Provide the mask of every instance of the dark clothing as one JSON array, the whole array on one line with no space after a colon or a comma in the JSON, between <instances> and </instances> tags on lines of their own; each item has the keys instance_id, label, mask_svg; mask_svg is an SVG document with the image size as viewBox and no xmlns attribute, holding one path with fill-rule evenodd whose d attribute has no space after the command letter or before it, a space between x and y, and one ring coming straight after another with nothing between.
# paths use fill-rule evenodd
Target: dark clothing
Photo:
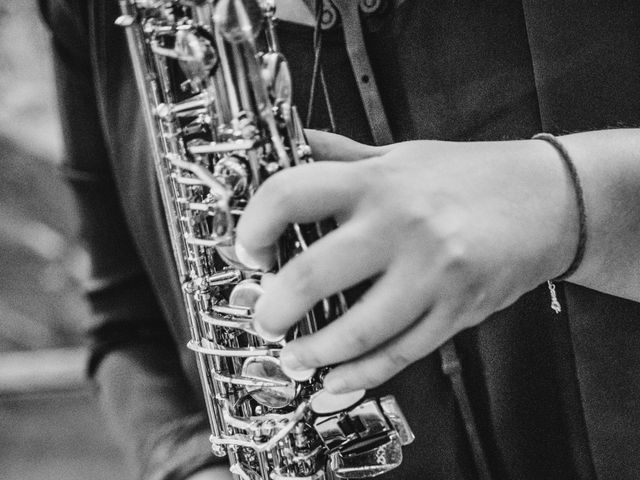
<instances>
[{"instance_id":1,"label":"dark clothing","mask_svg":"<svg viewBox=\"0 0 640 480\"><path fill-rule=\"evenodd\" d=\"M93 261L88 296L97 316L91 332L94 343L91 372L96 378L108 416L147 479L179 478L211 461L194 358L186 348L188 329L141 116L123 34L113 23L118 14L117 1L41 0L54 35L62 117L68 152L65 170L76 193L84 240ZM640 3L618 1L496 0L491 2L407 0L398 6L362 17L367 48L394 139L493 140L528 137L540 131L558 133L640 124ZM500 479L635 478L640 470L640 329L638 304L568 285L564 313L556 316L549 307L549 295L542 286L480 325L455 337L472 403L493 476ZM473 479L475 475L471 454L448 380L441 372L438 356L430 354L379 389L396 395L415 431L416 442L406 449L403 466L382 479ZM353 71L339 24L325 32L322 58L338 132L366 143L373 139L357 83L365 80ZM295 98L304 119L312 67L312 31L307 27L282 23L279 29L283 50L293 68ZM320 94L315 102L314 127L328 127L328 115Z\"/></svg>"}]
</instances>

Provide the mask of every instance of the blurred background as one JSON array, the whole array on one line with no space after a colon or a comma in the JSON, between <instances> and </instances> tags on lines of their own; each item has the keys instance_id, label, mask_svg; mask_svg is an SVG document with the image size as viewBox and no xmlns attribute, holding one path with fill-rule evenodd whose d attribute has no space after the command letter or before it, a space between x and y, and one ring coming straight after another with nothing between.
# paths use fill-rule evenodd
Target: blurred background
<instances>
[{"instance_id":1,"label":"blurred background","mask_svg":"<svg viewBox=\"0 0 640 480\"><path fill-rule=\"evenodd\" d=\"M61 137L55 105L55 90L47 31L38 14L35 0L1 0L0 5L0 427L0 477L5 480L107 480L128 478L125 464L114 440L108 434L84 373L86 354L82 330L90 314L79 293L74 273L83 270L83 252L72 240L75 227L74 206L69 192L55 173L63 154Z\"/></svg>"}]
</instances>

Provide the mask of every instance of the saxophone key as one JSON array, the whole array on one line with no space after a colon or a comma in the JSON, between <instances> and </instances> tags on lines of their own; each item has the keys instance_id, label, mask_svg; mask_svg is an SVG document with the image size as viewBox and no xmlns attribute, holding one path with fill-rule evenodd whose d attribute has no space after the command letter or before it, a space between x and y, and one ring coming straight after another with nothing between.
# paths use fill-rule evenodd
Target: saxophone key
<instances>
[{"instance_id":1,"label":"saxophone key","mask_svg":"<svg viewBox=\"0 0 640 480\"><path fill-rule=\"evenodd\" d=\"M267 356L262 357L255 357L246 359L242 368L242 374L244 378L252 378L256 380L255 384L245 386L247 391L253 399L262 405L271 408L282 408L291 404L297 396L298 390L296 382L292 380L283 372L277 359Z\"/></svg>"},{"instance_id":2,"label":"saxophone key","mask_svg":"<svg viewBox=\"0 0 640 480\"><path fill-rule=\"evenodd\" d=\"M190 147L189 148L190 153L195 154L219 154L237 152L247 151L255 147L256 143L253 139L239 139L237 140L232 140L225 142L211 142Z\"/></svg>"}]
</instances>

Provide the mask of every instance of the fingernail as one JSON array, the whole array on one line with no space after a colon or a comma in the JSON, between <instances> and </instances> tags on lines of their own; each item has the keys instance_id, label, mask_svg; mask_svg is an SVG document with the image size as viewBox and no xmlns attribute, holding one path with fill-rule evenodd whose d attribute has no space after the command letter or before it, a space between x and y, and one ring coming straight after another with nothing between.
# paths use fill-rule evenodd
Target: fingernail
<instances>
[{"instance_id":1,"label":"fingernail","mask_svg":"<svg viewBox=\"0 0 640 480\"><path fill-rule=\"evenodd\" d=\"M281 351L280 358L281 364L291 370L299 370L307 368L302 364L294 353L288 348Z\"/></svg>"},{"instance_id":2,"label":"fingernail","mask_svg":"<svg viewBox=\"0 0 640 480\"><path fill-rule=\"evenodd\" d=\"M284 339L285 335L281 334L277 334L270 332L266 331L259 323L254 321L252 326L254 331L262 338L266 341L271 343L275 343L279 342Z\"/></svg>"},{"instance_id":3,"label":"fingernail","mask_svg":"<svg viewBox=\"0 0 640 480\"><path fill-rule=\"evenodd\" d=\"M316 369L307 367L301 364L297 357L289 350L286 349L282 351L280 357L281 367L284 373L291 379L301 382L310 379L315 373Z\"/></svg>"},{"instance_id":4,"label":"fingernail","mask_svg":"<svg viewBox=\"0 0 640 480\"><path fill-rule=\"evenodd\" d=\"M259 270L263 268L259 260L254 257L250 255L246 248L239 243L235 243L235 251L237 259L245 266L250 269L255 270Z\"/></svg>"},{"instance_id":5,"label":"fingernail","mask_svg":"<svg viewBox=\"0 0 640 480\"><path fill-rule=\"evenodd\" d=\"M344 393L350 391L347 384L342 378L329 375L324 380L324 388L332 393Z\"/></svg>"}]
</instances>

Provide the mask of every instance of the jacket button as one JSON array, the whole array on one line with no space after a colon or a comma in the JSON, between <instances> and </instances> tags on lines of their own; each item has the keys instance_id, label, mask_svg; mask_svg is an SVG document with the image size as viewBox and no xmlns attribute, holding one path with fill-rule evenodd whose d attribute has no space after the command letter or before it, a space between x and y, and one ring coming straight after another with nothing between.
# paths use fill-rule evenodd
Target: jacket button
<instances>
[{"instance_id":1,"label":"jacket button","mask_svg":"<svg viewBox=\"0 0 640 480\"><path fill-rule=\"evenodd\" d=\"M359 5L362 12L366 14L374 14L382 10L386 1L382 0L360 0Z\"/></svg>"},{"instance_id":2,"label":"jacket button","mask_svg":"<svg viewBox=\"0 0 640 480\"><path fill-rule=\"evenodd\" d=\"M330 0L323 0L323 8L321 16L321 28L324 30L328 30L334 27L338 21L339 14L335 6L331 2Z\"/></svg>"}]
</instances>

